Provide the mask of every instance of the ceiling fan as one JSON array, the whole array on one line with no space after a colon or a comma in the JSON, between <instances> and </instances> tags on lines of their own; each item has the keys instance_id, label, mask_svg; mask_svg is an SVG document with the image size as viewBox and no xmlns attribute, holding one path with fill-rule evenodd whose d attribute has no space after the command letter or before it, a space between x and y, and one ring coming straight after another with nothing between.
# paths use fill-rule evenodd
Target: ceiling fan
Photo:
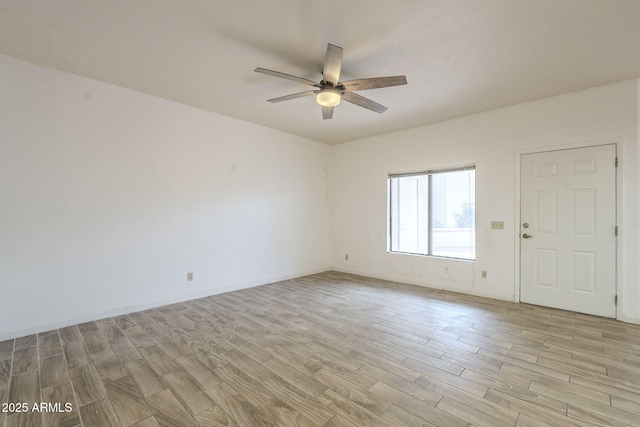
<instances>
[{"instance_id":1,"label":"ceiling fan","mask_svg":"<svg viewBox=\"0 0 640 427\"><path fill-rule=\"evenodd\" d=\"M334 108L343 100L378 113L383 113L388 108L353 92L355 91L388 87L407 84L406 76L402 75L398 76L379 77L351 80L339 82L342 63L343 48L328 43L325 57L322 80L318 83L308 79L259 67L254 70L256 72L286 79L312 86L318 89L315 89L267 100L273 103L309 96L315 94L317 103L322 106L323 119L332 119Z\"/></svg>"}]
</instances>

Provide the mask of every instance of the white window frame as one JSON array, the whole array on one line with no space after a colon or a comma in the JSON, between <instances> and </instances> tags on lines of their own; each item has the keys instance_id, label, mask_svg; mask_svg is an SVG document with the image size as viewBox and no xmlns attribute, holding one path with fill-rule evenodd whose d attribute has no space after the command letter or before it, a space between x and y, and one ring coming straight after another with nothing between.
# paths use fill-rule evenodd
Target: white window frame
<instances>
[{"instance_id":1,"label":"white window frame","mask_svg":"<svg viewBox=\"0 0 640 427\"><path fill-rule=\"evenodd\" d=\"M387 220L388 226L387 241L387 252L394 254L403 254L419 256L456 259L468 261L475 261L477 257L475 250L476 246L474 243L474 254L473 258L438 255L433 255L433 223L432 176L438 174L474 170L474 181L476 168L475 164L470 164L465 166L437 169L430 169L422 171L403 173L389 173L387 180ZM392 192L391 183L393 178L411 177L412 176L427 176L428 181L427 198L427 249L426 253L406 252L392 249L392 231L393 227L392 206ZM474 231L476 228L475 201L475 195L476 189L474 184L474 213L473 217Z\"/></svg>"}]
</instances>

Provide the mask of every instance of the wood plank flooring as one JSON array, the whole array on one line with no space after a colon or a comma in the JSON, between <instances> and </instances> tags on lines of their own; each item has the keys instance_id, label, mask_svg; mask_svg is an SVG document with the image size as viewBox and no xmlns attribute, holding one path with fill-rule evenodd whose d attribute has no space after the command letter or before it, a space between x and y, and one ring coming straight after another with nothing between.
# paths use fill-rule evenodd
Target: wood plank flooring
<instances>
[{"instance_id":1,"label":"wood plank flooring","mask_svg":"<svg viewBox=\"0 0 640 427\"><path fill-rule=\"evenodd\" d=\"M300 278L0 342L0 401L6 411L0 412L0 426L139 426L307 426L311 427L380 426L640 426L640 326L537 306L495 301L332 272ZM16 412L15 403L28 403L28 411ZM50 405L34 412L33 405L42 402Z\"/></svg>"}]
</instances>

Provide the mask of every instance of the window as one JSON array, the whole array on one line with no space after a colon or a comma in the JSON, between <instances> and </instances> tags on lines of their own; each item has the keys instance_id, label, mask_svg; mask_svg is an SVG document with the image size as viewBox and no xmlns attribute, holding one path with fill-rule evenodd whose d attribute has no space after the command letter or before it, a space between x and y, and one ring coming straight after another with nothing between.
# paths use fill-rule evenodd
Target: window
<instances>
[{"instance_id":1,"label":"window","mask_svg":"<svg viewBox=\"0 0 640 427\"><path fill-rule=\"evenodd\" d=\"M429 171L407 174L390 174L388 180L389 208L389 252L395 252L475 260L475 165L454 169Z\"/></svg>"}]
</instances>

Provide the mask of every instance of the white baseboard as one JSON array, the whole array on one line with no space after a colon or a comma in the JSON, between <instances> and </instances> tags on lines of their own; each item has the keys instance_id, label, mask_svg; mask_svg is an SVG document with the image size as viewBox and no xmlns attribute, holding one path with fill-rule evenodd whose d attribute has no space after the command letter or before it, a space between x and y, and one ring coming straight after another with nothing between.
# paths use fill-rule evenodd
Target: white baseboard
<instances>
[{"instance_id":1,"label":"white baseboard","mask_svg":"<svg viewBox=\"0 0 640 427\"><path fill-rule=\"evenodd\" d=\"M12 330L0 331L0 342L6 340L66 327L91 321L113 317L150 309L172 304L206 297L254 287L276 282L323 272L331 270L330 266L322 269L300 272L291 275L287 275L268 277L253 281L225 285L192 293L176 295L171 297L140 304L122 307L117 307L112 309L59 319L54 321Z\"/></svg>"},{"instance_id":2,"label":"white baseboard","mask_svg":"<svg viewBox=\"0 0 640 427\"><path fill-rule=\"evenodd\" d=\"M404 278L385 275L364 273L359 271L354 271L346 269L336 268L332 268L333 271L357 275L396 282L408 284L437 290L441 290L486 298L494 299L502 301L515 302L515 297L512 295L507 295L489 292L476 289L440 285L432 283Z\"/></svg>"},{"instance_id":3,"label":"white baseboard","mask_svg":"<svg viewBox=\"0 0 640 427\"><path fill-rule=\"evenodd\" d=\"M376 274L369 274L351 270L327 267L323 269L295 273L291 275L275 276L253 281L226 285L193 293L177 295L172 297L131 306L122 307L71 317L50 322L17 329L0 332L0 341L6 340L66 327L91 321L133 313L172 304L211 296L281 281L329 271L333 271L414 285L432 289L441 290L504 301L514 302L514 296L509 296L471 289L438 286L430 283ZM620 314L617 320L628 323L640 324L640 318L623 314Z\"/></svg>"},{"instance_id":4,"label":"white baseboard","mask_svg":"<svg viewBox=\"0 0 640 427\"><path fill-rule=\"evenodd\" d=\"M467 289L443 286L439 286L435 284L390 276L364 273L360 271L338 268L332 268L333 271L357 275L396 282L409 284L428 288L432 289L448 291L458 293L499 300L519 303L515 300L515 296L508 296L489 292L479 291L476 289ZM627 323L636 324L640 325L640 318L635 316L619 313L616 320Z\"/></svg>"},{"instance_id":5,"label":"white baseboard","mask_svg":"<svg viewBox=\"0 0 640 427\"><path fill-rule=\"evenodd\" d=\"M635 316L625 315L624 313L618 315L617 320L621 321L622 322L640 325L640 318Z\"/></svg>"}]
</instances>

